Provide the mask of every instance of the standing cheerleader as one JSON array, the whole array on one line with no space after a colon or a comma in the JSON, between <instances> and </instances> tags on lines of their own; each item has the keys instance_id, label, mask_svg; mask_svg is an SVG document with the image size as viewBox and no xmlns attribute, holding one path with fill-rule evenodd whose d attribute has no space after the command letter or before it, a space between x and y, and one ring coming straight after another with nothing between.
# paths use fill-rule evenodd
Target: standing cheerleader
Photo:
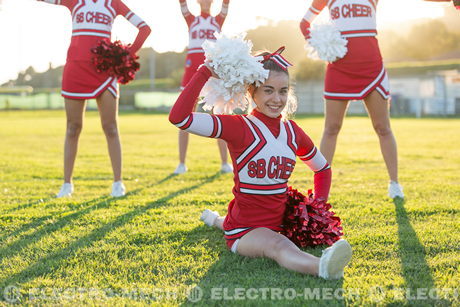
<instances>
[{"instance_id":1,"label":"standing cheerleader","mask_svg":"<svg viewBox=\"0 0 460 307\"><path fill-rule=\"evenodd\" d=\"M328 161L332 163L338 135L350 100L364 100L367 111L372 121L373 126L379 138L381 151L385 162L390 179L388 193L391 198L404 197L402 188L398 181L397 145L390 125L389 110L389 83L387 74L383 64L377 39L376 18L377 0L313 0L312 4L305 15L300 24L301 30L306 39L310 39L310 25L318 14L322 11L324 7L328 6L331 20L344 38L348 40L348 52L344 57L327 65L324 94L325 100L325 127L321 142L320 149Z\"/></svg>"},{"instance_id":2,"label":"standing cheerleader","mask_svg":"<svg viewBox=\"0 0 460 307\"><path fill-rule=\"evenodd\" d=\"M117 197L125 195L125 187L122 181L122 153L117 121L118 115L118 88L117 77L111 75L107 72L97 72L92 62L93 55L91 49L97 46L100 40L110 41L113 21L119 14L140 30L134 42L128 49L132 56L139 50L151 31L147 24L135 14L120 0L37 0L67 7L71 13L72 19L72 39L68 50L66 63L64 68L62 84L62 95L65 99L65 107L67 119L67 125L64 149L64 183L56 197L70 196L73 191L72 175L77 152L79 136L82 128L84 113L87 99L96 99L100 115L102 127L106 137L114 178L111 195Z\"/></svg>"},{"instance_id":3,"label":"standing cheerleader","mask_svg":"<svg viewBox=\"0 0 460 307\"><path fill-rule=\"evenodd\" d=\"M229 0L223 0L221 11L216 17L210 16L210 11L213 0L197 0L201 9L201 14L197 16L192 15L188 8L186 0L179 0L182 13L187 23L189 30L189 42L185 66L185 70L181 84L181 90L185 87L197 70L199 66L203 64L205 59L205 54L202 45L206 40L215 40L215 33L220 33L228 11ZM185 173L187 170L185 163L189 137L188 133L181 130L179 133L179 158L180 162L174 173L179 174ZM225 142L220 139L217 141L221 158L221 172L228 173L233 171L232 167L228 162L227 147Z\"/></svg>"},{"instance_id":4,"label":"standing cheerleader","mask_svg":"<svg viewBox=\"0 0 460 307\"><path fill-rule=\"evenodd\" d=\"M266 257L274 260L280 265L288 269L329 279L338 279L342 277L344 268L351 258L351 248L347 241L339 240L319 258L302 251L285 236L281 234L284 214L287 200L288 180L294 169L297 155L315 173L314 178L315 198L327 200L331 182L331 170L326 160L302 129L293 120L285 120L281 115L283 111L294 109L289 104L293 102L289 97L289 83L288 62L278 53L263 53L263 68L269 71L268 77L261 85L251 84L248 88L248 93L257 107L248 115L214 115L192 112L202 87L213 74L213 70L207 65L201 67L184 89L171 111L169 118L171 122L181 129L202 136L222 139L227 142L234 168L234 199L230 202L226 217L220 217L217 212L205 210L201 218L206 224L224 230L226 242L230 250L241 255L251 257Z\"/></svg>"}]
</instances>

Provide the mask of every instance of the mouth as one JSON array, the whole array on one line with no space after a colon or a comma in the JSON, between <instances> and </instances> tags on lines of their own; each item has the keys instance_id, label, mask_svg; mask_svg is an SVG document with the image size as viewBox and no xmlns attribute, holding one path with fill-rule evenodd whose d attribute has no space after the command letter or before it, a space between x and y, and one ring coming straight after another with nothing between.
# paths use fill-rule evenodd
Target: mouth
<instances>
[{"instance_id":1,"label":"mouth","mask_svg":"<svg viewBox=\"0 0 460 307\"><path fill-rule=\"evenodd\" d=\"M276 112L281 111L283 106L281 105L267 105L268 108L272 111Z\"/></svg>"}]
</instances>

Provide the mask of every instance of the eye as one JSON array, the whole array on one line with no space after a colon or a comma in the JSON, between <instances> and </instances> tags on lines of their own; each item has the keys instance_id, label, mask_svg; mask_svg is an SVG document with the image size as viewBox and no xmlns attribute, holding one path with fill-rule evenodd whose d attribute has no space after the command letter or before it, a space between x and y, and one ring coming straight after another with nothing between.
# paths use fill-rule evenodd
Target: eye
<instances>
[{"instance_id":1,"label":"eye","mask_svg":"<svg viewBox=\"0 0 460 307\"><path fill-rule=\"evenodd\" d=\"M269 88L267 88L263 91L267 94L272 94L273 92L273 90Z\"/></svg>"},{"instance_id":2,"label":"eye","mask_svg":"<svg viewBox=\"0 0 460 307\"><path fill-rule=\"evenodd\" d=\"M287 95L288 93L288 89L281 89L280 92L281 95Z\"/></svg>"}]
</instances>

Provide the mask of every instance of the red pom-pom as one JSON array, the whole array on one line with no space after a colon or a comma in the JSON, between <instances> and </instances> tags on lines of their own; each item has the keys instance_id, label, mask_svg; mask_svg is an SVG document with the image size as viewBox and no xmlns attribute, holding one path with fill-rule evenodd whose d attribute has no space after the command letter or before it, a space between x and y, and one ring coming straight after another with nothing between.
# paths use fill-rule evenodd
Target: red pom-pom
<instances>
[{"instance_id":1,"label":"red pom-pom","mask_svg":"<svg viewBox=\"0 0 460 307\"><path fill-rule=\"evenodd\" d=\"M343 235L340 218L336 216L334 212L330 211L331 205L320 199L314 199L310 189L308 192L308 197L299 192L291 187L288 188L288 197L284 219L284 229L283 234L299 247L323 245L331 245L338 240Z\"/></svg>"},{"instance_id":2,"label":"red pom-pom","mask_svg":"<svg viewBox=\"0 0 460 307\"><path fill-rule=\"evenodd\" d=\"M137 62L138 56L134 55L129 52L129 45L124 45L119 41L111 42L107 40L101 40L96 47L92 48L91 52L96 55L93 58L93 64L95 65L97 72L109 72L109 74L118 78L118 82L125 84L134 79L136 71L140 69L140 64Z\"/></svg>"}]
</instances>

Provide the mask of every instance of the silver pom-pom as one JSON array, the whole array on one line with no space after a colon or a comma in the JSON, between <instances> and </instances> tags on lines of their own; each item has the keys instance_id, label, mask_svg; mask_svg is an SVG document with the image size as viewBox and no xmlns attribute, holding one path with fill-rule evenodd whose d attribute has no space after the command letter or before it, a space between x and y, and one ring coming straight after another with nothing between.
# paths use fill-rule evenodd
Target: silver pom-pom
<instances>
[{"instance_id":1,"label":"silver pom-pom","mask_svg":"<svg viewBox=\"0 0 460 307\"><path fill-rule=\"evenodd\" d=\"M233 37L218 34L216 42L207 40L202 46L205 52L206 60L219 78L210 78L201 91L201 96L205 96L202 101L204 110L212 110L216 114L230 114L237 108L244 110L248 107L248 101L245 97L248 85L254 83L258 86L268 78L269 71L263 68L263 64L255 57L251 55L253 43L244 39L245 34L241 34Z\"/></svg>"},{"instance_id":2,"label":"silver pom-pom","mask_svg":"<svg viewBox=\"0 0 460 307\"><path fill-rule=\"evenodd\" d=\"M314 59L320 59L329 62L333 62L339 59L344 57L348 51L347 46L348 41L342 37L339 30L332 24L319 24L313 26L310 33L311 38L308 40L308 44L306 45L306 49L308 52L308 56Z\"/></svg>"}]
</instances>

